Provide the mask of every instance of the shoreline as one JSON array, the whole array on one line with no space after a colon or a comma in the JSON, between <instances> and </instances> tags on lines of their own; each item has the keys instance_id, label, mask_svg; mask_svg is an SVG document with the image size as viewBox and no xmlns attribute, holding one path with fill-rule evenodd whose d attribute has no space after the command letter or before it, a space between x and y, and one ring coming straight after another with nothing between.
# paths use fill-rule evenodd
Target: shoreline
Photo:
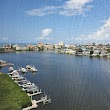
<instances>
[{"instance_id":1,"label":"shoreline","mask_svg":"<svg viewBox=\"0 0 110 110\"><path fill-rule=\"evenodd\" d=\"M30 105L31 105L31 98L23 91L22 90L7 74L4 74L0 72L0 84L1 88L0 93L2 96L0 96L1 102L0 106L0 110L9 109L14 110L16 109L21 110L21 109ZM4 91L5 89L5 93Z\"/></svg>"}]
</instances>

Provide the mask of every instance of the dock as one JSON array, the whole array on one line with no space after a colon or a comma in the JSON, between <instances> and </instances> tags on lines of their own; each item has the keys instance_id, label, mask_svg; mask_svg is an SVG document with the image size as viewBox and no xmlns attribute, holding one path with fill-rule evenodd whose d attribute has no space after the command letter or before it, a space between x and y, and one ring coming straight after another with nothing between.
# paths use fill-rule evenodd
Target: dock
<instances>
[{"instance_id":1,"label":"dock","mask_svg":"<svg viewBox=\"0 0 110 110\"><path fill-rule=\"evenodd\" d=\"M48 103L51 103L51 99L49 99L51 98L47 99L47 95L43 96L45 97L41 97L41 99L36 101L37 100L31 100L32 104L33 105L26 108L21 109L24 110L30 110L38 107L38 103L39 103L43 102L43 106L44 105Z\"/></svg>"},{"instance_id":2,"label":"dock","mask_svg":"<svg viewBox=\"0 0 110 110\"><path fill-rule=\"evenodd\" d=\"M29 96L33 96L38 95L42 93L40 88L40 91L32 94L28 93L26 94Z\"/></svg>"},{"instance_id":3,"label":"dock","mask_svg":"<svg viewBox=\"0 0 110 110\"><path fill-rule=\"evenodd\" d=\"M8 73L9 77L15 81L22 89L22 90L26 92L29 97L31 97L31 100L32 106L26 107L28 108L24 108L21 110L30 110L38 107L38 103L43 103L43 105L51 103L51 101L50 97L46 97L48 96L44 94L45 95L41 97L40 100L33 100L33 96L42 94L42 93L41 89L37 88L39 87L33 83L32 83L28 80L25 78L24 77L24 76L20 74L20 71L16 70L11 71L13 72ZM11 65L11 66L14 64L4 62L4 66Z\"/></svg>"},{"instance_id":4,"label":"dock","mask_svg":"<svg viewBox=\"0 0 110 110\"><path fill-rule=\"evenodd\" d=\"M0 60L0 67L10 66L14 66L14 64L5 62L5 61Z\"/></svg>"},{"instance_id":5,"label":"dock","mask_svg":"<svg viewBox=\"0 0 110 110\"><path fill-rule=\"evenodd\" d=\"M31 100L32 106L26 107L28 108L24 108L21 110L30 110L38 107L38 104L37 106L36 100Z\"/></svg>"},{"instance_id":6,"label":"dock","mask_svg":"<svg viewBox=\"0 0 110 110\"><path fill-rule=\"evenodd\" d=\"M51 103L51 101L50 96L48 100L47 95L43 96L45 97L41 97L41 99L36 101L37 104L43 102L43 105L50 103Z\"/></svg>"}]
</instances>

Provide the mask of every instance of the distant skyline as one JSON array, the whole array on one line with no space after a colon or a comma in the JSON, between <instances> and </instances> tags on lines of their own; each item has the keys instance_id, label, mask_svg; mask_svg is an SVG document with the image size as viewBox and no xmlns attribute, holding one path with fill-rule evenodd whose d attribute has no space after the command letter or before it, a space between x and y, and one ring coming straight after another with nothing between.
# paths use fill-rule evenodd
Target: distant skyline
<instances>
[{"instance_id":1,"label":"distant skyline","mask_svg":"<svg viewBox=\"0 0 110 110\"><path fill-rule=\"evenodd\" d=\"M110 7L110 0L0 0L0 43L37 43L41 42L48 43L57 43L61 41L65 43L69 43L78 44L93 42L100 43L110 43L110 11L109 13Z\"/></svg>"}]
</instances>

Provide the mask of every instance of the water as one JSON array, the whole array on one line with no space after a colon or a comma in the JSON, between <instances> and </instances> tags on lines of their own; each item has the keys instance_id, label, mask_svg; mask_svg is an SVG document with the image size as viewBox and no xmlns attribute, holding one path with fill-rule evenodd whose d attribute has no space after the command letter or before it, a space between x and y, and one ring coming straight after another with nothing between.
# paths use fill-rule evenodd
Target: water
<instances>
[{"instance_id":1,"label":"water","mask_svg":"<svg viewBox=\"0 0 110 110\"><path fill-rule=\"evenodd\" d=\"M32 82L39 86L45 93L51 96L52 102L51 104L43 106L41 103L37 109L38 110L110 110L110 60L104 59L95 58L83 57L79 57L61 54L57 54L52 52L26 52L22 53L4 53L0 54L0 59L10 62L15 64L14 68L18 70L18 67L24 67L28 64L37 66L38 72L36 73L28 73L24 76ZM6 73L8 70L8 66L7 68L3 68L1 71ZM39 97L34 97L35 100Z\"/></svg>"}]
</instances>

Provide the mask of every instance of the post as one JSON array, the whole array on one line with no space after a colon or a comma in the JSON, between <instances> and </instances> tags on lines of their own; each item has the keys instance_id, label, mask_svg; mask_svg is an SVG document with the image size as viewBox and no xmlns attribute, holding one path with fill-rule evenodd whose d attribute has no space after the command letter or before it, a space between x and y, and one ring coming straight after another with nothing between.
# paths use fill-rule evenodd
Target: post
<instances>
[{"instance_id":1,"label":"post","mask_svg":"<svg viewBox=\"0 0 110 110\"><path fill-rule=\"evenodd\" d=\"M31 96L31 102L32 100L32 94Z\"/></svg>"}]
</instances>

